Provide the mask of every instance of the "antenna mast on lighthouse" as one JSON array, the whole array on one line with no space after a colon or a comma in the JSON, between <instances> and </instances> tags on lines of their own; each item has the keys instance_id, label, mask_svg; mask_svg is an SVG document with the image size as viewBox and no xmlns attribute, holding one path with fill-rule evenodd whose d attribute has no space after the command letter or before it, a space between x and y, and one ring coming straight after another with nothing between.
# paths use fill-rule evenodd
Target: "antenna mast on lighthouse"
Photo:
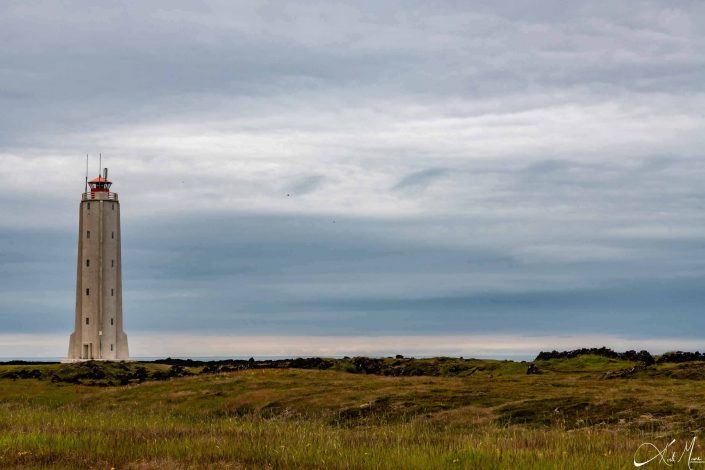
<instances>
[{"instance_id":1,"label":"antenna mast on lighthouse","mask_svg":"<svg viewBox=\"0 0 705 470\"><path fill-rule=\"evenodd\" d=\"M86 156L86 167L85 182L84 193L87 193L88 191L88 169L89 157L87 153Z\"/></svg>"}]
</instances>

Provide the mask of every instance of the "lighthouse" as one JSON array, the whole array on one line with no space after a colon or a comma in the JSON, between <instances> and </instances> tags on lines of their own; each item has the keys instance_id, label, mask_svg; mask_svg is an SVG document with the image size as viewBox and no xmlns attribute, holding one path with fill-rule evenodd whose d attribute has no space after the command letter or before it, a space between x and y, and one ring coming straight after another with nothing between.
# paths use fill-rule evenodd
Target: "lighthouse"
<instances>
[{"instance_id":1,"label":"lighthouse","mask_svg":"<svg viewBox=\"0 0 705 470\"><path fill-rule=\"evenodd\" d=\"M87 183L86 191L82 194L79 213L79 222L75 314L75 327L70 337L68 361L105 360L125 360L129 359L127 336L123 330L122 298L120 208L118 194L110 191L112 183L108 178L108 170L106 167L98 177Z\"/></svg>"}]
</instances>

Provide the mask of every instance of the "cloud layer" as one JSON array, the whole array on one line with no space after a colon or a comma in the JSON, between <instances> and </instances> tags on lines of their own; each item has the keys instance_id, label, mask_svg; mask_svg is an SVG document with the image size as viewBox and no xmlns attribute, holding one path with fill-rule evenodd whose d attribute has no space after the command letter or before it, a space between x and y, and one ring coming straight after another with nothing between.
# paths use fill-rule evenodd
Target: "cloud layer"
<instances>
[{"instance_id":1,"label":"cloud layer","mask_svg":"<svg viewBox=\"0 0 705 470\"><path fill-rule=\"evenodd\" d=\"M9 2L0 6L0 289L0 331L8 334L68 332L71 328L77 203L83 186L85 154L102 152L122 202L126 328L129 332L177 331L267 335L617 334L626 337L699 338L703 320L705 268L705 170L704 149L705 6L692 2L593 2L567 5L563 2L370 2L289 4L254 2L166 2L125 6L80 1L61 4Z\"/></svg>"}]
</instances>

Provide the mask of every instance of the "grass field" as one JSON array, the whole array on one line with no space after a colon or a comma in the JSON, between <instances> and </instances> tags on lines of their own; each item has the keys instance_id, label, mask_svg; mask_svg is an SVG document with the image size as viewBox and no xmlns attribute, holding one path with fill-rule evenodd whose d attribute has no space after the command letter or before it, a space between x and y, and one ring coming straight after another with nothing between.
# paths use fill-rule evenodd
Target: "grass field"
<instances>
[{"instance_id":1,"label":"grass field","mask_svg":"<svg viewBox=\"0 0 705 470\"><path fill-rule=\"evenodd\" d=\"M526 375L528 363L452 359L407 360L408 367L421 367L431 375L404 376L352 373L344 361L329 369L257 368L200 375L201 367L184 369L196 375L152 381L150 377L165 378L171 366L150 363L94 364L91 377L74 380L81 365L38 365L0 366L0 428L0 468L160 468L568 468L573 469L632 468L637 447L648 441L663 447L676 438L672 451L679 451L705 428L705 363L656 364L610 379L605 373L632 369L636 363L596 356L536 361L541 374ZM643 468L687 468L687 457L670 467L656 459ZM698 441L692 456L705 457L705 446ZM656 452L644 447L636 458L646 460ZM127 385L110 385L117 375Z\"/></svg>"}]
</instances>

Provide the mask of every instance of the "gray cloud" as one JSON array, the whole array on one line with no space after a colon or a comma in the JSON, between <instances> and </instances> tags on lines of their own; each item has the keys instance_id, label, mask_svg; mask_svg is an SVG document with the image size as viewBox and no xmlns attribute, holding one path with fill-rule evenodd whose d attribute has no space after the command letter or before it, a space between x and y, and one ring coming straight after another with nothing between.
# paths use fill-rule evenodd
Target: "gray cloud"
<instances>
[{"instance_id":1,"label":"gray cloud","mask_svg":"<svg viewBox=\"0 0 705 470\"><path fill-rule=\"evenodd\" d=\"M287 191L294 194L294 196L304 195L313 192L323 184L325 179L322 175L310 175L302 177L296 179L286 186Z\"/></svg>"},{"instance_id":2,"label":"gray cloud","mask_svg":"<svg viewBox=\"0 0 705 470\"><path fill-rule=\"evenodd\" d=\"M478 246L453 246L416 239L410 235L426 226L429 221L359 219L289 216L254 216L242 214L216 214L192 218L153 220L149 223L124 226L125 304L128 326L137 331L176 330L246 334L436 334L504 332L515 333L605 332L608 325L611 334L691 337L698 332L702 302L701 286L705 273L701 255L705 249L702 240L678 242L666 240L613 239L589 248L584 240L568 248L568 258L555 243L532 253L530 240L523 245L516 237L508 247L502 240L481 239ZM0 308L5 332L53 331L70 327L73 289L73 234L42 230L8 233L2 240L14 255L2 257ZM456 221L439 219L432 222L445 230L460 229ZM461 232L472 235L474 222L468 221ZM606 257L594 252L598 247L613 249Z\"/></svg>"},{"instance_id":3,"label":"gray cloud","mask_svg":"<svg viewBox=\"0 0 705 470\"><path fill-rule=\"evenodd\" d=\"M448 174L447 170L439 168L432 168L424 170L418 171L407 175L400 179L392 188L396 190L423 190L436 180L445 176Z\"/></svg>"}]
</instances>

